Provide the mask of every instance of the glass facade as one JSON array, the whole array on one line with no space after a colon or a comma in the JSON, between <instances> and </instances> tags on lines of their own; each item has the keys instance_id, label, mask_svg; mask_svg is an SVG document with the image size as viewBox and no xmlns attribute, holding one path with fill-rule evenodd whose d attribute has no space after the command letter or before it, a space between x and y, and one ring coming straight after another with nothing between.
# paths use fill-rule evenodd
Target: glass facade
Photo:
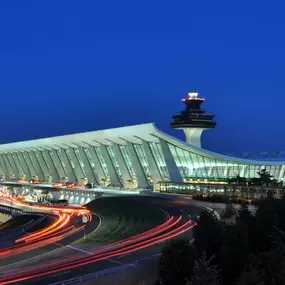
<instances>
[{"instance_id":1,"label":"glass facade","mask_svg":"<svg viewBox=\"0 0 285 285\"><path fill-rule=\"evenodd\" d=\"M82 160L78 149L75 149L75 155L77 159L79 165L84 176L85 177L87 177L84 167L84 164Z\"/></svg>"},{"instance_id":2,"label":"glass facade","mask_svg":"<svg viewBox=\"0 0 285 285\"><path fill-rule=\"evenodd\" d=\"M232 161L228 161L209 157L209 156L197 154L194 152L188 151L178 147L171 144L168 144L177 166L184 181L191 180L208 180L221 181L236 177L238 175L242 177L253 178L258 176L258 172L263 168L267 169L277 180L280 175L282 165L272 165L266 166L255 164L257 165L244 164L236 163Z\"/></svg>"},{"instance_id":3,"label":"glass facade","mask_svg":"<svg viewBox=\"0 0 285 285\"><path fill-rule=\"evenodd\" d=\"M149 143L150 148L152 152L153 157L154 157L156 165L158 169L163 180L169 180L169 174L161 148L160 144L158 143Z\"/></svg>"},{"instance_id":4,"label":"glass facade","mask_svg":"<svg viewBox=\"0 0 285 285\"><path fill-rule=\"evenodd\" d=\"M151 180L151 174L149 168L149 167L145 153L142 145L134 144L134 148L140 164L141 165L144 172L145 177L149 180Z\"/></svg>"},{"instance_id":5,"label":"glass facade","mask_svg":"<svg viewBox=\"0 0 285 285\"><path fill-rule=\"evenodd\" d=\"M64 160L62 156L61 150L55 150L58 156L59 160L60 161L63 168L66 176L67 176L67 172L68 174L66 166L64 162Z\"/></svg>"},{"instance_id":6,"label":"glass facade","mask_svg":"<svg viewBox=\"0 0 285 285\"><path fill-rule=\"evenodd\" d=\"M94 147L94 149L98 158L102 168L105 175L105 176L109 178L109 176L107 166L105 162L99 147Z\"/></svg>"},{"instance_id":7,"label":"glass facade","mask_svg":"<svg viewBox=\"0 0 285 285\"><path fill-rule=\"evenodd\" d=\"M89 163L91 168L92 168L93 172L96 173L96 167L94 161L93 162L92 157L90 153L88 148L84 148L84 152L85 152Z\"/></svg>"},{"instance_id":8,"label":"glass facade","mask_svg":"<svg viewBox=\"0 0 285 285\"><path fill-rule=\"evenodd\" d=\"M64 150L68 158L68 162L69 161L72 168L75 169L75 165L73 161L71 156L70 151L69 149L66 149Z\"/></svg>"},{"instance_id":9,"label":"glass facade","mask_svg":"<svg viewBox=\"0 0 285 285\"><path fill-rule=\"evenodd\" d=\"M74 180L81 180L89 175L89 178L94 176L99 184L102 180L109 185L115 185L118 181L112 181L116 174L123 186L131 180L123 181L130 178L142 187L146 187L156 181L155 183L159 182L200 183L210 183L214 181L221 182L237 176L249 178L258 177L258 172L263 168L267 169L276 180L284 180L285 165L276 161L269 163L267 160L264 165L260 162L251 163L251 161L222 156L202 150L197 150L186 146L182 147L181 143L177 143L174 139L164 140L160 139L144 140L149 145L145 145L138 143L126 143L118 144L118 149L114 142L106 147L106 152L103 153L101 148L90 144L82 149L84 153L79 149L71 147L67 148L66 141L63 145L57 144L53 150L46 150L33 146L33 151L21 149L8 153L0 153L0 174L18 179L24 174L28 180L35 175L44 179L50 175L53 181L57 181L65 176L69 178L71 182ZM262 156L267 158L271 157L275 157L279 159L285 157L285 152L277 153L239 153L240 157L245 156L252 159L258 158ZM178 181L171 181L170 176L174 180L178 177ZM112 163L112 167L105 162ZM165 151L165 146L170 149ZM178 176L173 176L174 171ZM113 171L111 176L109 171ZM172 156L170 159L166 156ZM52 146L47 146L52 149Z\"/></svg>"},{"instance_id":10,"label":"glass facade","mask_svg":"<svg viewBox=\"0 0 285 285\"><path fill-rule=\"evenodd\" d=\"M121 179L119 180L123 181L123 179L121 171L115 155L113 147L109 146L107 146L107 151L111 160L112 163L115 169L117 176Z\"/></svg>"},{"instance_id":11,"label":"glass facade","mask_svg":"<svg viewBox=\"0 0 285 285\"><path fill-rule=\"evenodd\" d=\"M124 160L126 166L130 175L133 178L131 179L136 179L136 175L132 164L131 159L129 152L127 148L127 146L123 145L121 145L120 148L121 153Z\"/></svg>"}]
</instances>

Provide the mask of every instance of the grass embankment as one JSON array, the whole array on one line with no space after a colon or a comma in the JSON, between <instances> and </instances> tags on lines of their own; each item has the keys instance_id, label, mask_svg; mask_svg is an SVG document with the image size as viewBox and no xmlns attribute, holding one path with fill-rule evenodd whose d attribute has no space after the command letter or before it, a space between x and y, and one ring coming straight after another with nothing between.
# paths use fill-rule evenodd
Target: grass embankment
<instances>
[{"instance_id":1,"label":"grass embankment","mask_svg":"<svg viewBox=\"0 0 285 285\"><path fill-rule=\"evenodd\" d=\"M161 223L165 220L165 214L156 206L152 204L152 197L104 197L90 202L86 205L91 211L101 215L104 217L104 221L100 228L96 232L89 234L85 240L81 240L80 243L109 243L133 236L134 235L141 233L154 227Z\"/></svg>"}]
</instances>

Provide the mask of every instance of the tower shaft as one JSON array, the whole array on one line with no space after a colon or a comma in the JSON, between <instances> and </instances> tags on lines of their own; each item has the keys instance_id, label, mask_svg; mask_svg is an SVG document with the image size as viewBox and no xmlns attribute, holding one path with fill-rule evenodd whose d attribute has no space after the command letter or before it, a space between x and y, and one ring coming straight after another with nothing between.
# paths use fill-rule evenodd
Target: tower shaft
<instances>
[{"instance_id":1,"label":"tower shaft","mask_svg":"<svg viewBox=\"0 0 285 285\"><path fill-rule=\"evenodd\" d=\"M185 134L187 143L198 147L201 148L201 136L204 130L209 130L205 128L183 128L183 130Z\"/></svg>"}]
</instances>

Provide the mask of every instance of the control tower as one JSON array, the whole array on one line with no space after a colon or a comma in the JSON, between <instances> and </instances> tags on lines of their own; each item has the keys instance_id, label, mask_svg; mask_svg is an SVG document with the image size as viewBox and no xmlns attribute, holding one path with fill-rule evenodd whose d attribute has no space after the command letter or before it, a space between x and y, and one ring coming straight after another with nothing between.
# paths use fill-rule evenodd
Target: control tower
<instances>
[{"instance_id":1,"label":"control tower","mask_svg":"<svg viewBox=\"0 0 285 285\"><path fill-rule=\"evenodd\" d=\"M207 114L205 110L200 107L203 102L204 102L205 98L199 98L197 93L188 93L188 99L182 99L182 101L186 106L185 110L178 115L173 116L173 122L171 122L171 127L175 129L182 129L186 136L186 142L201 148L201 135L204 130L215 128L216 122L212 121L215 115L213 114Z\"/></svg>"}]
</instances>

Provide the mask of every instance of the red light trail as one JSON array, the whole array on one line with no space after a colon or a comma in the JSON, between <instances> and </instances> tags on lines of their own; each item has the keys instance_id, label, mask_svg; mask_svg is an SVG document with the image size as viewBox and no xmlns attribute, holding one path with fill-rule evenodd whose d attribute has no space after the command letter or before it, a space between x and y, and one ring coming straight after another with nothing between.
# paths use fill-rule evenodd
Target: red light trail
<instances>
[{"instance_id":1,"label":"red light trail","mask_svg":"<svg viewBox=\"0 0 285 285\"><path fill-rule=\"evenodd\" d=\"M135 252L136 251L146 248L173 238L186 232L192 229L196 224L189 220L181 224L182 217L174 218L173 216L163 224L153 229L136 236L108 245L102 249L96 250L90 256L86 256L63 262L57 263L56 262L48 266L42 266L31 270L27 270L16 274L12 274L0 279L0 284L9 284L40 277L61 272L104 260Z\"/></svg>"},{"instance_id":2,"label":"red light trail","mask_svg":"<svg viewBox=\"0 0 285 285\"><path fill-rule=\"evenodd\" d=\"M84 207L70 207L48 206L36 205L30 206L29 204L19 201L14 198L9 197L1 198L2 202L4 201L5 204L11 206L11 203L19 207L26 208L33 208L41 212L50 213L57 218L56 219L53 224L43 229L37 231L33 233L29 233L20 238L15 241L16 245L0 250L0 259L7 257L9 255L21 253L25 251L39 248L63 239L64 238L83 229L85 225L75 228L73 224L71 226L71 220L73 216L87 216L89 221L93 220L89 210Z\"/></svg>"},{"instance_id":3,"label":"red light trail","mask_svg":"<svg viewBox=\"0 0 285 285\"><path fill-rule=\"evenodd\" d=\"M0 284L11 284L23 281L28 280L66 271L90 264L135 252L146 248L166 241L182 234L192 229L197 224L191 220L183 221L182 216L177 217L171 216L167 221L154 228L134 236L102 247L94 250L87 256L75 256L59 261L54 261L47 265L43 265L32 268L25 269L19 268L5 272L5 276L0 279ZM13 246L0 251L0 258L4 257L13 253L20 253L56 242L66 237L73 232L81 230L84 226L74 229L70 222L72 215L78 216L87 215L91 221L92 217L89 211L84 207L79 208L42 206L36 205L35 208L43 211L45 210L50 211L57 216L57 220L53 224L46 228L24 236L16 241L19 245ZM6 198L12 200L14 203L24 207L28 205L11 198Z\"/></svg>"}]
</instances>

